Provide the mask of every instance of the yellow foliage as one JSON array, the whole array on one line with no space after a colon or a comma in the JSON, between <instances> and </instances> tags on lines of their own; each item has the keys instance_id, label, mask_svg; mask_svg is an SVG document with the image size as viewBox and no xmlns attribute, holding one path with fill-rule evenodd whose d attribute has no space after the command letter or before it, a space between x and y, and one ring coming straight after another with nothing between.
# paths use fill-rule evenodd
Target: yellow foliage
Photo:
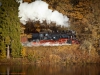
<instances>
[{"instance_id":1,"label":"yellow foliage","mask_svg":"<svg viewBox=\"0 0 100 75\"><path fill-rule=\"evenodd\" d=\"M27 56L26 53L26 49L25 46L21 52L22 56L23 57Z\"/></svg>"},{"instance_id":2,"label":"yellow foliage","mask_svg":"<svg viewBox=\"0 0 100 75\"><path fill-rule=\"evenodd\" d=\"M60 62L61 59L58 55L52 54L49 56L49 59L51 63L55 63Z\"/></svg>"},{"instance_id":3,"label":"yellow foliage","mask_svg":"<svg viewBox=\"0 0 100 75\"><path fill-rule=\"evenodd\" d=\"M0 58L6 58L6 54L5 50L3 51L2 52L1 54L0 52Z\"/></svg>"},{"instance_id":4,"label":"yellow foliage","mask_svg":"<svg viewBox=\"0 0 100 75\"><path fill-rule=\"evenodd\" d=\"M76 16L75 17L79 19L82 19L83 17L83 16L80 12L76 12L75 14Z\"/></svg>"},{"instance_id":5,"label":"yellow foliage","mask_svg":"<svg viewBox=\"0 0 100 75\"><path fill-rule=\"evenodd\" d=\"M40 32L40 28L37 28L36 31Z\"/></svg>"}]
</instances>

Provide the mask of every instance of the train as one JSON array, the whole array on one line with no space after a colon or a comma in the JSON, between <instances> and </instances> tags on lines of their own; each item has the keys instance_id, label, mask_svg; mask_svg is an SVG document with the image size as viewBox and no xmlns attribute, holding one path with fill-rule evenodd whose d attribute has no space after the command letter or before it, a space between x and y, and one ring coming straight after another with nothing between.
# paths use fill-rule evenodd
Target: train
<instances>
[{"instance_id":1,"label":"train","mask_svg":"<svg viewBox=\"0 0 100 75\"><path fill-rule=\"evenodd\" d=\"M47 43L52 44L79 44L79 41L77 40L75 31L68 31L66 32L51 32L53 33L47 32L33 33L32 36L33 45L38 44L42 45Z\"/></svg>"}]
</instances>

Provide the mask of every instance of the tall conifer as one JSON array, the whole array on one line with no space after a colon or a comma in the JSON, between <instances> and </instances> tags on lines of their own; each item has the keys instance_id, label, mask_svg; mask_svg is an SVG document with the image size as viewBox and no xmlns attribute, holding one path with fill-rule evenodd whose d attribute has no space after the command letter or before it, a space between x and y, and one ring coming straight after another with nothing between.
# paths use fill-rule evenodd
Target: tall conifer
<instances>
[{"instance_id":1,"label":"tall conifer","mask_svg":"<svg viewBox=\"0 0 100 75\"><path fill-rule=\"evenodd\" d=\"M14 57L19 57L21 54L21 50L20 35L20 23L18 17L18 5L16 1L14 0L0 0L0 1L2 5L0 7L0 56L2 57L6 57L7 52L7 48L9 48L10 52L10 54Z\"/></svg>"}]
</instances>

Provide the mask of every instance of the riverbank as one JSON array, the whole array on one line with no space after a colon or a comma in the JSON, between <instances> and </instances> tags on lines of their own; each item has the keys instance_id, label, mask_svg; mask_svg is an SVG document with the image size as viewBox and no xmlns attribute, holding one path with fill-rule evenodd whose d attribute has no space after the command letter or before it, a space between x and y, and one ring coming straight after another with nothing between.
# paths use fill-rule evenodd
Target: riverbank
<instances>
[{"instance_id":1,"label":"riverbank","mask_svg":"<svg viewBox=\"0 0 100 75\"><path fill-rule=\"evenodd\" d=\"M90 52L87 50L81 50L79 49L79 45L68 45L66 46L54 46L50 47L52 46L48 46L44 47L46 46L32 47L24 47L22 51L22 56L21 58L17 58L3 59L0 60L0 64L74 64L78 63L80 64L93 63L100 63L100 57L94 48L92 48Z\"/></svg>"}]
</instances>

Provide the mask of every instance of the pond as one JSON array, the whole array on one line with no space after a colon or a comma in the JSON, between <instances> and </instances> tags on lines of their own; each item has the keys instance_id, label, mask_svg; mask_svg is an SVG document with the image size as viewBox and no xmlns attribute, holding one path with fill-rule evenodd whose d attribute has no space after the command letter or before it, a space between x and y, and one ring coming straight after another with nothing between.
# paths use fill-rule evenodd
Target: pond
<instances>
[{"instance_id":1,"label":"pond","mask_svg":"<svg viewBox=\"0 0 100 75\"><path fill-rule=\"evenodd\" d=\"M100 65L94 64L89 64L87 65L68 65L64 66L60 65L0 65L0 75L100 75Z\"/></svg>"}]
</instances>

